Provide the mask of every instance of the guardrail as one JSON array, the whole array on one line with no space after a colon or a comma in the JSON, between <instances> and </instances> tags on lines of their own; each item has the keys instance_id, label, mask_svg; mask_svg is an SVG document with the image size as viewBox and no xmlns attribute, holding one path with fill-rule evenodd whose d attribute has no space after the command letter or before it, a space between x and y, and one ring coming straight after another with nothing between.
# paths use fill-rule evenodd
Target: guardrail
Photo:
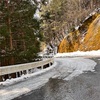
<instances>
[{"instance_id":1,"label":"guardrail","mask_svg":"<svg viewBox=\"0 0 100 100\"><path fill-rule=\"evenodd\" d=\"M14 65L2 67L0 67L0 76L2 76L15 73L20 72L21 72L25 71L27 75L30 71L31 70L35 68L43 69L52 65L54 61L54 60L55 59L51 58L43 61L41 61L30 63L24 64ZM46 66L47 65L49 66ZM17 77L17 76L16 75L16 77Z\"/></svg>"}]
</instances>

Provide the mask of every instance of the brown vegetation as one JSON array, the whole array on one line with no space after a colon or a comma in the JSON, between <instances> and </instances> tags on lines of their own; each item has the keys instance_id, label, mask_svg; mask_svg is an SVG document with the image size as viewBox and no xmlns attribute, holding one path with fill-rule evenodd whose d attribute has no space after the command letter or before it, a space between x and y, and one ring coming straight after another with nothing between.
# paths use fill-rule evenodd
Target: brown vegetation
<instances>
[{"instance_id":1,"label":"brown vegetation","mask_svg":"<svg viewBox=\"0 0 100 100\"><path fill-rule=\"evenodd\" d=\"M46 38L46 42L49 43L47 42L53 41L55 43L56 41L57 47L63 38L62 35L62 33L64 33L63 36L67 35L69 32L74 31L74 27L75 27L81 23L82 23L85 17L89 15L89 13L93 11L95 9L99 7L100 7L100 0L51 0L50 4L49 4L46 6L43 5L42 9L40 10L42 10L41 15L43 22L41 26L43 32ZM82 26L82 30L81 27L79 32L82 34L83 30L84 27L85 29L88 25L86 21L86 24ZM77 44L76 42L76 46L77 48ZM58 41L60 42L57 42Z\"/></svg>"},{"instance_id":2,"label":"brown vegetation","mask_svg":"<svg viewBox=\"0 0 100 100\"><path fill-rule=\"evenodd\" d=\"M78 30L76 30L71 33L60 43L59 47L58 52L62 53L63 52L70 52L79 50L83 51L96 50L100 49L100 13L99 16L96 12L96 14L92 16L86 20L84 22L82 25L83 26L80 26ZM68 47L70 48L67 48Z\"/></svg>"},{"instance_id":3,"label":"brown vegetation","mask_svg":"<svg viewBox=\"0 0 100 100\"><path fill-rule=\"evenodd\" d=\"M96 50L100 49L100 15L98 15L98 17L93 21L89 27L89 28L86 35L84 40L82 44L80 46L80 50ZM86 46L83 46L84 45Z\"/></svg>"}]
</instances>

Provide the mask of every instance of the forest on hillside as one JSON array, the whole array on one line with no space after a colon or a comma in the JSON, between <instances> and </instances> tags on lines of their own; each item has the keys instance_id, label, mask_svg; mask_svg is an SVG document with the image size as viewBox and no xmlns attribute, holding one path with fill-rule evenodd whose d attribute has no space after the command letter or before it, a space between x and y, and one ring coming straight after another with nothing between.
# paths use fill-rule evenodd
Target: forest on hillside
<instances>
[{"instance_id":1,"label":"forest on hillside","mask_svg":"<svg viewBox=\"0 0 100 100\"><path fill-rule=\"evenodd\" d=\"M23 63L35 61L33 60L38 57L37 53L41 51L40 48L41 41L43 41L47 44L48 43L54 44L56 46L60 45L59 44L65 36L67 34L71 31L74 31L76 26L78 26L85 18L87 16L95 9L99 7L100 7L100 0L1 0L0 3L0 66ZM40 18L38 19L34 18L35 13L36 15L37 10L38 10Z\"/></svg>"}]
</instances>

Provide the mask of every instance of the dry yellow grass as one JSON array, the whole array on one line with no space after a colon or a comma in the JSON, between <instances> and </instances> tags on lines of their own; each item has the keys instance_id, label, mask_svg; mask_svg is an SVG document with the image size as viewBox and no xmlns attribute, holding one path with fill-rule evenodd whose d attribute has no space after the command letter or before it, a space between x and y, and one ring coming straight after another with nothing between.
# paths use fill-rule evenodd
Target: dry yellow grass
<instances>
[{"instance_id":1,"label":"dry yellow grass","mask_svg":"<svg viewBox=\"0 0 100 100\"><path fill-rule=\"evenodd\" d=\"M90 25L84 40L83 43L85 46L86 47L82 47L82 46L81 44L80 48L81 46L83 51L84 50L96 50L100 49L100 15L98 15L96 19L90 24L92 25Z\"/></svg>"},{"instance_id":2,"label":"dry yellow grass","mask_svg":"<svg viewBox=\"0 0 100 100\"><path fill-rule=\"evenodd\" d=\"M64 39L62 41L59 46L58 51L58 52L62 53L63 52L71 52L79 50L83 51L96 50L100 49L100 14L95 14L97 15L93 15L91 18L91 19L85 21L81 27L80 26L79 30L75 30L74 32L69 33L69 35ZM84 41L82 41L83 37L82 39L82 30L84 33L84 29L88 31L85 33L87 33L85 37L84 35Z\"/></svg>"}]
</instances>

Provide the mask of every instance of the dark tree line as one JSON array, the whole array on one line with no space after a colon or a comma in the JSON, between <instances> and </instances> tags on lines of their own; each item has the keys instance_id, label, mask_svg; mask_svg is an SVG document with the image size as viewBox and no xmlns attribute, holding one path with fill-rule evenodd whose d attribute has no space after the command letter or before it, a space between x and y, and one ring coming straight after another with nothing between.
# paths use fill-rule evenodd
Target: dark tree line
<instances>
[{"instance_id":1,"label":"dark tree line","mask_svg":"<svg viewBox=\"0 0 100 100\"><path fill-rule=\"evenodd\" d=\"M0 0L0 64L1 66L6 65L21 63L33 61L35 60L33 59L37 57L37 54L40 50L40 42L42 38L42 34L40 30L40 21L34 18L33 17L37 9L38 3L40 3L35 0ZM42 4L46 1L42 0L41 3Z\"/></svg>"}]
</instances>

